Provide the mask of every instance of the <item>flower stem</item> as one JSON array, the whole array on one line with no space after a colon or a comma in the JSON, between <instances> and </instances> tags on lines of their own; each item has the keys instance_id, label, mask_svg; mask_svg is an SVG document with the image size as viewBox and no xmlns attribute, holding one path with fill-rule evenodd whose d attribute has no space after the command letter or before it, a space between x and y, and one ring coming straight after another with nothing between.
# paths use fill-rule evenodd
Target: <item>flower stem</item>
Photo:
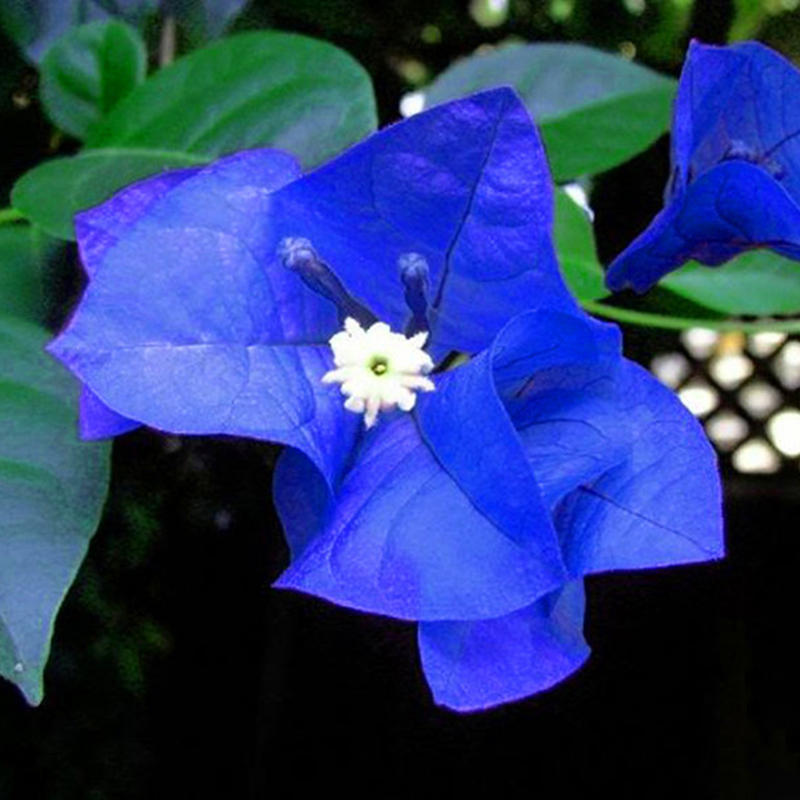
<instances>
[{"instance_id":1,"label":"flower stem","mask_svg":"<svg viewBox=\"0 0 800 800\"><path fill-rule=\"evenodd\" d=\"M583 301L582 306L589 313L620 322L646 327L651 327L672 330L684 330L690 328L703 328L719 331L737 331L745 333L769 332L800 333L800 318L775 320L769 319L750 321L730 319L696 318L670 316L621 308L591 301Z\"/></svg>"},{"instance_id":2,"label":"flower stem","mask_svg":"<svg viewBox=\"0 0 800 800\"><path fill-rule=\"evenodd\" d=\"M19 211L12 207L7 207L9 208L0 209L0 224L9 223L19 221L24 219L24 215Z\"/></svg>"}]
</instances>

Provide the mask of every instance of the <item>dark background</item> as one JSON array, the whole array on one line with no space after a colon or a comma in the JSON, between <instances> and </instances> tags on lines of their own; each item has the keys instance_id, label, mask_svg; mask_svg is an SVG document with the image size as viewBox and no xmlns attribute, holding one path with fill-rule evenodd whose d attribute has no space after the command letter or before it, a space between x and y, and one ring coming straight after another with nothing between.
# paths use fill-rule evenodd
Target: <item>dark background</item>
<instances>
[{"instance_id":1,"label":"dark background","mask_svg":"<svg viewBox=\"0 0 800 800\"><path fill-rule=\"evenodd\" d=\"M104 520L58 621L43 705L30 710L12 685L0 683L0 798L70 799L311 797L323 792L382 798L418 796L561 797L603 796L784 799L800 797L800 706L795 649L800 601L795 592L799 561L800 474L796 460L771 477L735 475L725 459L728 558L717 564L593 577L588 582L587 637L595 652L587 667L550 692L493 711L463 717L434 707L422 678L412 626L335 607L311 598L269 589L289 558L270 500L274 448L256 442L166 437L139 430L115 444L112 488ZM742 15L748 7L778 8L780 3L669 0L645 3L637 14L615 0L512 2L506 20L496 28L478 24L468 4L443 0L383 3L287 1L254 3L236 27L277 27L331 40L353 54L373 75L383 124L396 119L399 98L478 46L515 36L527 40L576 40L613 50L636 48L637 59L676 76L690 36L724 43L733 25L795 57L800 53L798 13ZM0 191L5 195L14 179L50 153L70 151L70 142L55 142L36 102L35 74L3 39L0 43ZM605 260L626 245L658 209L667 171L667 143L664 139L634 161L599 178L593 193L599 249ZM676 335L626 330L627 351L645 364L653 353L676 348ZM65 299L76 292L74 253L67 251L58 268Z\"/></svg>"}]
</instances>

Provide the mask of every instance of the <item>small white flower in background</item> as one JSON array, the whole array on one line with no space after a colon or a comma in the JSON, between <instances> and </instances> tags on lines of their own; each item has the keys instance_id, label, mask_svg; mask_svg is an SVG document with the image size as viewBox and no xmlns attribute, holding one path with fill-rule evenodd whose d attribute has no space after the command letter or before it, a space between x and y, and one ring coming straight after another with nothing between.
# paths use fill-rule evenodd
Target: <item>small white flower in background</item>
<instances>
[{"instance_id":1,"label":"small white flower in background","mask_svg":"<svg viewBox=\"0 0 800 800\"><path fill-rule=\"evenodd\" d=\"M347 396L344 405L347 410L364 414L365 427L370 428L375 424L379 412L398 408L409 412L416 404L416 391L434 391L433 381L425 376L434 366L430 357L423 349L427 339L427 332L420 332L408 338L399 333L392 332L387 324L378 321L365 330L354 318L346 318L343 329L328 340L333 352L335 368L322 377L323 383L341 383L341 393Z\"/></svg>"}]
</instances>

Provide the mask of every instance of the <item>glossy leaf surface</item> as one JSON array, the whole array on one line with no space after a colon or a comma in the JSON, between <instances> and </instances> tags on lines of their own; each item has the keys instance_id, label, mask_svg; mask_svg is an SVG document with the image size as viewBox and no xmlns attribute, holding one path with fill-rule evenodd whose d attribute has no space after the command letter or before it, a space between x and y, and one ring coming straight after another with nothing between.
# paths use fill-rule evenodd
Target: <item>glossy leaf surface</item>
<instances>
[{"instance_id":1,"label":"glossy leaf surface","mask_svg":"<svg viewBox=\"0 0 800 800\"><path fill-rule=\"evenodd\" d=\"M541 130L555 179L559 181L604 171L630 158L647 147L668 128L671 104L676 89L673 80L617 56L580 45L548 44L510 45L488 54L467 57L444 72L425 91L428 106L482 89L509 84L520 93Z\"/></svg>"},{"instance_id":2,"label":"glossy leaf surface","mask_svg":"<svg viewBox=\"0 0 800 800\"><path fill-rule=\"evenodd\" d=\"M296 156L306 168L320 164L376 129L376 114L370 78L349 55L327 43L294 34L255 32L234 35L183 57L153 75L117 106L93 131L87 142L88 147L124 147L165 149L212 157L247 148L269 146L287 150Z\"/></svg>"}]
</instances>

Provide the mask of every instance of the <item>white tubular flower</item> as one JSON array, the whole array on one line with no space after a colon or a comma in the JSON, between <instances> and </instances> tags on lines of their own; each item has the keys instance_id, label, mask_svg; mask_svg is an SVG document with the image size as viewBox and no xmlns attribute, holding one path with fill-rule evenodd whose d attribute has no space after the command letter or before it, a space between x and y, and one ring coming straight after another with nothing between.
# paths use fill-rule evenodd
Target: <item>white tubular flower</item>
<instances>
[{"instance_id":1,"label":"white tubular flower","mask_svg":"<svg viewBox=\"0 0 800 800\"><path fill-rule=\"evenodd\" d=\"M347 317L343 330L337 333L328 341L333 351L335 368L322 377L323 383L340 383L342 393L347 397L343 407L355 413L363 413L366 428L374 426L380 411L387 411L396 407L408 412L416 405L416 391L434 391L433 381L425 376L434 366L430 356L422 349L427 339L427 332L420 332L409 338L392 331L386 323L376 322L365 331L355 319Z\"/></svg>"}]
</instances>

